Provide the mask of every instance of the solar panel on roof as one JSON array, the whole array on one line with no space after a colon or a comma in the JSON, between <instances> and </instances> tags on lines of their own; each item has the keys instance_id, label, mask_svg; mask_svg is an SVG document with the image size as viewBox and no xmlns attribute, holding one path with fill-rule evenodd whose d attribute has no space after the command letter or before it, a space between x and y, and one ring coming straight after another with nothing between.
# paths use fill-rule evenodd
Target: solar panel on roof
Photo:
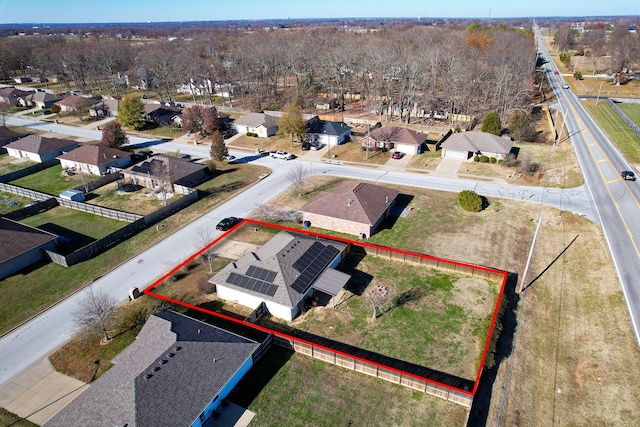
<instances>
[{"instance_id":1,"label":"solar panel on roof","mask_svg":"<svg viewBox=\"0 0 640 427\"><path fill-rule=\"evenodd\" d=\"M292 266L295 269L300 272L304 271L305 268L314 261L314 260L322 251L326 246L319 242L314 242L298 259Z\"/></svg>"},{"instance_id":2,"label":"solar panel on roof","mask_svg":"<svg viewBox=\"0 0 640 427\"><path fill-rule=\"evenodd\" d=\"M243 288L270 296L274 296L278 286L268 282L251 277L243 275L233 272L231 272L227 278L227 282Z\"/></svg>"},{"instance_id":3,"label":"solar panel on roof","mask_svg":"<svg viewBox=\"0 0 640 427\"><path fill-rule=\"evenodd\" d=\"M308 263L305 268L291 286L295 291L302 294L306 293L311 286L323 271L328 267L331 262L340 252L338 249L332 246L328 246L320 245L323 246L321 251L315 254L316 255L311 262ZM297 261L296 262L301 261L304 255Z\"/></svg>"},{"instance_id":4,"label":"solar panel on roof","mask_svg":"<svg viewBox=\"0 0 640 427\"><path fill-rule=\"evenodd\" d=\"M257 279L272 283L277 275L278 274L274 271L255 266L250 266L247 271L246 275Z\"/></svg>"}]
</instances>

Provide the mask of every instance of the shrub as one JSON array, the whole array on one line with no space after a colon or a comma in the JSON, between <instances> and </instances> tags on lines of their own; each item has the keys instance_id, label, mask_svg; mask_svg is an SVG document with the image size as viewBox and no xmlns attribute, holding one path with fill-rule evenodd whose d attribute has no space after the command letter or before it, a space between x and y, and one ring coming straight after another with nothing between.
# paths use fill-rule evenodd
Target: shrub
<instances>
[{"instance_id":1,"label":"shrub","mask_svg":"<svg viewBox=\"0 0 640 427\"><path fill-rule=\"evenodd\" d=\"M480 157L477 155L475 156L474 157L474 162L478 162L480 161Z\"/></svg>"},{"instance_id":2,"label":"shrub","mask_svg":"<svg viewBox=\"0 0 640 427\"><path fill-rule=\"evenodd\" d=\"M253 132L248 132L247 131L246 136L251 137L258 137L258 134Z\"/></svg>"},{"instance_id":3,"label":"shrub","mask_svg":"<svg viewBox=\"0 0 640 427\"><path fill-rule=\"evenodd\" d=\"M581 71L575 71L573 75L573 77L577 80L581 80L583 79L583 75Z\"/></svg>"},{"instance_id":4,"label":"shrub","mask_svg":"<svg viewBox=\"0 0 640 427\"><path fill-rule=\"evenodd\" d=\"M458 198L459 203L461 207L465 210L472 212L480 212L482 209L482 199L475 191L469 190L464 190L459 193Z\"/></svg>"},{"instance_id":5,"label":"shrub","mask_svg":"<svg viewBox=\"0 0 640 427\"><path fill-rule=\"evenodd\" d=\"M489 159L489 163L496 163L497 159L494 157L490 157Z\"/></svg>"},{"instance_id":6,"label":"shrub","mask_svg":"<svg viewBox=\"0 0 640 427\"><path fill-rule=\"evenodd\" d=\"M51 112L56 114L61 112L61 107L59 105L55 104L53 104L50 109Z\"/></svg>"},{"instance_id":7,"label":"shrub","mask_svg":"<svg viewBox=\"0 0 640 427\"><path fill-rule=\"evenodd\" d=\"M485 155L481 155L483 156L480 156L479 160L481 163L485 163L489 162L489 157Z\"/></svg>"}]
</instances>

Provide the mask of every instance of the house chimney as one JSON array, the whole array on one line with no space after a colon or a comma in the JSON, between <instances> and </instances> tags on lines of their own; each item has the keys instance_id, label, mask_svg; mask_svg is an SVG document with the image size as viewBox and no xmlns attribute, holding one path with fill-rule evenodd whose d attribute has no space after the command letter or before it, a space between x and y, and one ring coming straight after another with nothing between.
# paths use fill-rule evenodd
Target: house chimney
<instances>
[{"instance_id":1,"label":"house chimney","mask_svg":"<svg viewBox=\"0 0 640 427\"><path fill-rule=\"evenodd\" d=\"M348 199L347 207L350 207L351 205L352 200L350 199Z\"/></svg>"},{"instance_id":2,"label":"house chimney","mask_svg":"<svg viewBox=\"0 0 640 427\"><path fill-rule=\"evenodd\" d=\"M389 203L388 196L385 196L385 203L388 204Z\"/></svg>"}]
</instances>

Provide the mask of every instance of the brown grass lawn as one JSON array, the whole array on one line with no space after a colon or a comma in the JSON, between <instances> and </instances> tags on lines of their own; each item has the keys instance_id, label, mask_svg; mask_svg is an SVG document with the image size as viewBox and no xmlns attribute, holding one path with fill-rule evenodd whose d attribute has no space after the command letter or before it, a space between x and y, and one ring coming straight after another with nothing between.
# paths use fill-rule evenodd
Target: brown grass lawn
<instances>
[{"instance_id":1,"label":"brown grass lawn","mask_svg":"<svg viewBox=\"0 0 640 427\"><path fill-rule=\"evenodd\" d=\"M362 150L361 144L356 142L349 142L336 147L331 147L331 156L335 155L338 161L365 163L373 165L381 165L391 158L392 153L388 151L386 152L369 150L368 159L367 158L367 152ZM323 158L328 159L330 154L327 151L323 156Z\"/></svg>"},{"instance_id":2,"label":"brown grass lawn","mask_svg":"<svg viewBox=\"0 0 640 427\"><path fill-rule=\"evenodd\" d=\"M161 196L146 188L138 186L134 192L122 191L120 186L125 184L125 180L122 179L106 185L92 191L87 197L87 203L123 211L145 215L164 207L164 201ZM171 197L167 198L167 203L173 203L184 195L171 193Z\"/></svg>"}]
</instances>

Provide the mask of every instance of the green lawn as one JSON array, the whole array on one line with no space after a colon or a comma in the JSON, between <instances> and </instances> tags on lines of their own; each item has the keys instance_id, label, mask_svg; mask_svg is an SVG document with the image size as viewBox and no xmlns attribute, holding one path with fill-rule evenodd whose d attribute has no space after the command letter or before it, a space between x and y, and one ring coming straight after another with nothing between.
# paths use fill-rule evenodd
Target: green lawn
<instances>
[{"instance_id":1,"label":"green lawn","mask_svg":"<svg viewBox=\"0 0 640 427\"><path fill-rule=\"evenodd\" d=\"M600 127L614 144L622 153L626 159L632 163L640 163L640 138L624 122L606 102L599 102L597 108L594 101L590 100L582 103Z\"/></svg>"},{"instance_id":2,"label":"green lawn","mask_svg":"<svg viewBox=\"0 0 640 427\"><path fill-rule=\"evenodd\" d=\"M28 167L36 164L36 162L30 161L23 159L17 159L6 154L0 154L0 176L4 175L20 170L24 169Z\"/></svg>"},{"instance_id":3,"label":"green lawn","mask_svg":"<svg viewBox=\"0 0 640 427\"><path fill-rule=\"evenodd\" d=\"M161 222L164 226L157 230L153 227L145 230L94 258L68 268L49 262L41 262L0 281L0 333L5 332L15 325L29 318L85 284L101 276L111 269L192 221L258 180L258 176L266 172L266 168L249 165L226 165L220 169L219 175L197 187L201 200ZM134 280L130 286L146 287L147 283L138 283ZM75 226L71 229L86 233L94 226L90 226L88 231ZM153 262L153 260L141 260L141 262ZM92 217L89 222L97 217Z\"/></svg>"},{"instance_id":4,"label":"green lawn","mask_svg":"<svg viewBox=\"0 0 640 427\"><path fill-rule=\"evenodd\" d=\"M640 104L619 103L615 104L634 122L637 126L640 126Z\"/></svg>"},{"instance_id":5,"label":"green lawn","mask_svg":"<svg viewBox=\"0 0 640 427\"><path fill-rule=\"evenodd\" d=\"M37 425L25 419L23 419L12 413L0 407L0 426L23 427L37 427Z\"/></svg>"},{"instance_id":6,"label":"green lawn","mask_svg":"<svg viewBox=\"0 0 640 427\"><path fill-rule=\"evenodd\" d=\"M10 193L4 192L0 192L0 215L5 214L20 209L25 205L30 203L31 199L21 196Z\"/></svg>"},{"instance_id":7,"label":"green lawn","mask_svg":"<svg viewBox=\"0 0 640 427\"><path fill-rule=\"evenodd\" d=\"M68 176L63 174L61 165L58 164L37 173L29 175L11 182L11 184L53 195L57 195L65 191L81 185L85 182L94 180L100 177L92 175L79 173Z\"/></svg>"},{"instance_id":8,"label":"green lawn","mask_svg":"<svg viewBox=\"0 0 640 427\"><path fill-rule=\"evenodd\" d=\"M464 425L467 410L463 407L450 402L323 362L299 354L295 354L274 346L240 382L230 396L229 400L256 413L250 425L263 427L324 426L459 426Z\"/></svg>"},{"instance_id":9,"label":"green lawn","mask_svg":"<svg viewBox=\"0 0 640 427\"><path fill-rule=\"evenodd\" d=\"M464 276L452 275L414 265L386 260L373 256L367 256L363 259L356 255L350 255L340 269L351 275L350 294L339 307L316 307L294 321L293 327L392 357L473 380L477 371L482 349L487 337L490 320L497 297L497 284ZM384 307L376 320L372 319L373 310L370 300L364 295L375 286L385 286L393 296L405 296L405 301Z\"/></svg>"}]
</instances>

